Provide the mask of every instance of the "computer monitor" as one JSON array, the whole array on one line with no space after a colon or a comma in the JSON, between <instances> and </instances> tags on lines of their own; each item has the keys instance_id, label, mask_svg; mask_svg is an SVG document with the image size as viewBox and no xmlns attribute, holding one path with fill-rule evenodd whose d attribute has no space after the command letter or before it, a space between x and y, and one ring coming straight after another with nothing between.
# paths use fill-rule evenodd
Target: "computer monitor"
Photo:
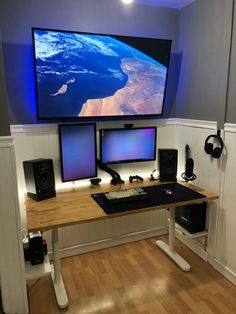
<instances>
[{"instance_id":1,"label":"computer monitor","mask_svg":"<svg viewBox=\"0 0 236 314\"><path fill-rule=\"evenodd\" d=\"M61 177L63 182L89 178L95 177L97 176L96 153L96 123L87 123L85 124L59 124L59 133L60 153L61 173Z\"/></svg>"},{"instance_id":2,"label":"computer monitor","mask_svg":"<svg viewBox=\"0 0 236 314\"><path fill-rule=\"evenodd\" d=\"M113 164L118 163L148 161L156 159L156 127L139 127L137 128L128 128L106 129L100 129L100 159L103 164Z\"/></svg>"}]
</instances>

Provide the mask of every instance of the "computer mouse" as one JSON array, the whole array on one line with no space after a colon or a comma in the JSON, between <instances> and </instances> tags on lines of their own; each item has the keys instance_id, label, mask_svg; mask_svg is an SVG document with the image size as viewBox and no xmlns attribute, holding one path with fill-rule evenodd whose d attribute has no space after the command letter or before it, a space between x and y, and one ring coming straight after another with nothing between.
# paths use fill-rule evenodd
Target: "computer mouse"
<instances>
[{"instance_id":1,"label":"computer mouse","mask_svg":"<svg viewBox=\"0 0 236 314\"><path fill-rule=\"evenodd\" d=\"M165 188L161 190L165 195L173 195L173 190Z\"/></svg>"},{"instance_id":2,"label":"computer mouse","mask_svg":"<svg viewBox=\"0 0 236 314\"><path fill-rule=\"evenodd\" d=\"M165 192L166 195L173 195L173 190L169 189L166 189Z\"/></svg>"}]
</instances>

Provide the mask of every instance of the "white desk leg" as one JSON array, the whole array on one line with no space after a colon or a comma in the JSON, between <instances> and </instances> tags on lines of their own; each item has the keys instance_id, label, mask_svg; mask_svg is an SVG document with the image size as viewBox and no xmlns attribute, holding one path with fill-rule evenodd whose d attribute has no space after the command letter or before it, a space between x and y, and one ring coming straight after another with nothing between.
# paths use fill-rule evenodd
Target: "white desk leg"
<instances>
[{"instance_id":1,"label":"white desk leg","mask_svg":"<svg viewBox=\"0 0 236 314\"><path fill-rule=\"evenodd\" d=\"M180 255L176 253L174 248L175 232L175 209L174 207L169 209L169 245L164 242L160 240L156 241L156 245L160 248L184 271L190 271L190 266Z\"/></svg>"},{"instance_id":2,"label":"white desk leg","mask_svg":"<svg viewBox=\"0 0 236 314\"><path fill-rule=\"evenodd\" d=\"M54 289L57 301L58 307L61 308L66 308L68 305L68 299L66 291L64 285L63 280L60 273L60 261L59 244L58 229L53 229L52 232L52 242L53 262L51 276Z\"/></svg>"}]
</instances>

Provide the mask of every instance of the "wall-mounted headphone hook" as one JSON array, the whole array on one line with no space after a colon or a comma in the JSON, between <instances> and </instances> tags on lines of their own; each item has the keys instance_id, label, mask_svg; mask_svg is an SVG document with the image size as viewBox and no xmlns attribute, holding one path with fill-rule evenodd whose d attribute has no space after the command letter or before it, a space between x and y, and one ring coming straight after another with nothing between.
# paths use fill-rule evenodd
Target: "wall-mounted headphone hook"
<instances>
[{"instance_id":1,"label":"wall-mounted headphone hook","mask_svg":"<svg viewBox=\"0 0 236 314\"><path fill-rule=\"evenodd\" d=\"M210 155L214 158L220 158L221 155L224 147L224 143L223 140L220 135L221 132L220 129L217 129L217 133L216 135L214 134L208 136L205 141L204 149L206 153ZM211 139L213 139L213 143L211 143L207 142ZM216 143L214 143L215 139L217 143L217 145L216 147Z\"/></svg>"}]
</instances>

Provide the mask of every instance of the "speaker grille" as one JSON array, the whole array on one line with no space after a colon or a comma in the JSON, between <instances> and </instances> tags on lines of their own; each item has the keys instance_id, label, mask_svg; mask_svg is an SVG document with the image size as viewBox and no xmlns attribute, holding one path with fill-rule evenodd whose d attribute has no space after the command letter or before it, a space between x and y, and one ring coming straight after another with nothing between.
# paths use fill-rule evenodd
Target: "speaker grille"
<instances>
[{"instance_id":1,"label":"speaker grille","mask_svg":"<svg viewBox=\"0 0 236 314\"><path fill-rule=\"evenodd\" d=\"M39 174L36 179L37 183L37 187L39 191L51 189L51 188L54 183L54 181L52 177L52 173L42 171L44 172L39 173Z\"/></svg>"}]
</instances>

